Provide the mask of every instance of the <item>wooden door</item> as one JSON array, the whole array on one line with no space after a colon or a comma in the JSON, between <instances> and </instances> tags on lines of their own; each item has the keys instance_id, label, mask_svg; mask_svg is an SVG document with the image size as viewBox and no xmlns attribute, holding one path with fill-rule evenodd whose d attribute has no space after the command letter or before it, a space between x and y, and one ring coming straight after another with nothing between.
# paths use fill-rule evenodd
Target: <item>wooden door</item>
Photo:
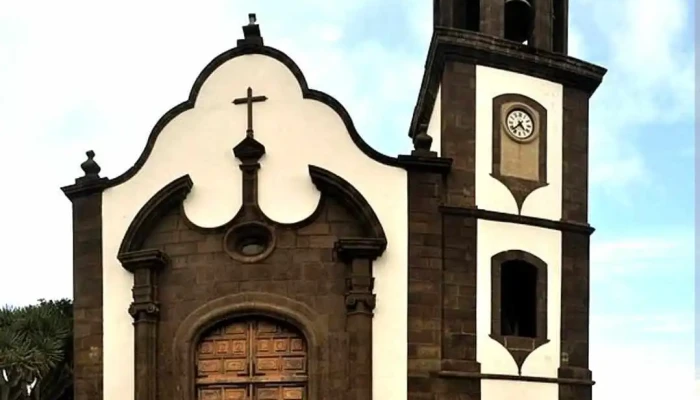
<instances>
[{"instance_id":1,"label":"wooden door","mask_svg":"<svg viewBox=\"0 0 700 400\"><path fill-rule=\"evenodd\" d=\"M196 384L199 400L306 400L307 364L307 346L301 333L286 324L267 319L248 319L234 321L219 325L204 335L198 347Z\"/></svg>"}]
</instances>

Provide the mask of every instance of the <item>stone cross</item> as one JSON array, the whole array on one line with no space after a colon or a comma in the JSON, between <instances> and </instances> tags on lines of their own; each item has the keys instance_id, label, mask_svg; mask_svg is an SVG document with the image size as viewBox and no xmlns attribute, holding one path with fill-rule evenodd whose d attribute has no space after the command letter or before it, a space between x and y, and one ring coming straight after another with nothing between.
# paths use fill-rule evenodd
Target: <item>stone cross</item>
<instances>
[{"instance_id":1,"label":"stone cross","mask_svg":"<svg viewBox=\"0 0 700 400\"><path fill-rule=\"evenodd\" d=\"M253 96L252 88L248 87L246 97L234 99L232 104L238 105L243 104L247 104L247 125L246 136L253 138L253 103L258 102L266 101L268 97L264 96Z\"/></svg>"}]
</instances>

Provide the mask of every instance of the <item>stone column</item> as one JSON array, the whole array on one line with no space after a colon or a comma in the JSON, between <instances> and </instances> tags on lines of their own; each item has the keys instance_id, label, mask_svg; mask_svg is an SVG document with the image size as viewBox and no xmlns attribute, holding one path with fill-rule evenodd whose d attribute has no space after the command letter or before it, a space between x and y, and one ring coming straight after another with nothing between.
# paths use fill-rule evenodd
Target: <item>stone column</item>
<instances>
[{"instance_id":1,"label":"stone column","mask_svg":"<svg viewBox=\"0 0 700 400\"><path fill-rule=\"evenodd\" d=\"M535 7L533 25L534 26L531 38L529 42L530 46L543 50L552 51L553 47L553 16L553 0L537 0L534 4Z\"/></svg>"},{"instance_id":2,"label":"stone column","mask_svg":"<svg viewBox=\"0 0 700 400\"><path fill-rule=\"evenodd\" d=\"M157 400L157 329L159 313L159 308L157 290L157 281L158 271L169 263L168 257L159 250L143 250L119 254L119 258L124 268L133 273L134 277L133 294L133 301L128 311L134 320L135 350L135 400Z\"/></svg>"},{"instance_id":3,"label":"stone column","mask_svg":"<svg viewBox=\"0 0 700 400\"><path fill-rule=\"evenodd\" d=\"M489 35L496 36L500 38L503 38L505 34L505 1L481 0L480 7L480 32Z\"/></svg>"},{"instance_id":4,"label":"stone column","mask_svg":"<svg viewBox=\"0 0 700 400\"><path fill-rule=\"evenodd\" d=\"M562 156L562 221L572 223L590 229L578 231L563 231L561 238L561 344L561 362L558 374L560 381L559 400L590 400L592 396L592 374L589 364L590 268L590 236L593 230L588 224L588 218L589 104L590 93L574 88L564 88L563 105L563 126L564 136Z\"/></svg>"},{"instance_id":5,"label":"stone column","mask_svg":"<svg viewBox=\"0 0 700 400\"><path fill-rule=\"evenodd\" d=\"M568 0L553 0L553 37L552 41L553 51L568 55Z\"/></svg>"}]
</instances>

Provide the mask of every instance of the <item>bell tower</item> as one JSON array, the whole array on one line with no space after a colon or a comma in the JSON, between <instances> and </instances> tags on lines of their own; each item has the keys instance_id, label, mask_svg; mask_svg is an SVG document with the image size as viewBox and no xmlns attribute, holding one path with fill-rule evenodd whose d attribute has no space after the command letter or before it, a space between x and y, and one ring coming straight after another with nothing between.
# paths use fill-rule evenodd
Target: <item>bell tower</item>
<instances>
[{"instance_id":1,"label":"bell tower","mask_svg":"<svg viewBox=\"0 0 700 400\"><path fill-rule=\"evenodd\" d=\"M589 100L605 76L605 69L567 55L568 0L433 0L433 33L425 66L425 71L409 132L420 155L451 165L449 170L409 172L408 387L408 399L431 398L437 393L447 398L495 400L515 398L523 400L591 400L594 381L589 366L589 242L594 229L588 223L588 138Z\"/></svg>"},{"instance_id":2,"label":"bell tower","mask_svg":"<svg viewBox=\"0 0 700 400\"><path fill-rule=\"evenodd\" d=\"M567 50L568 14L568 0L434 0L433 27L442 27L472 31L527 44L534 48L566 54Z\"/></svg>"}]
</instances>

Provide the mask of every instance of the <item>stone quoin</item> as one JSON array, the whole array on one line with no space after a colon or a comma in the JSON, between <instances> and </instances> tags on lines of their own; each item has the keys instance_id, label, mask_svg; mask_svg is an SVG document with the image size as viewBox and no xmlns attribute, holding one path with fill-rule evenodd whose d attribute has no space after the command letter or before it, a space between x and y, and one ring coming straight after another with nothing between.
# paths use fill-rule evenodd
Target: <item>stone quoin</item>
<instances>
[{"instance_id":1,"label":"stone quoin","mask_svg":"<svg viewBox=\"0 0 700 400\"><path fill-rule=\"evenodd\" d=\"M373 149L362 139L345 108L330 95L309 88L299 67L283 52L266 45L253 13L236 46L213 59L197 77L188 98L158 120L134 166L115 178L102 178L93 151L81 166L85 174L63 190L73 206L75 400L254 400L452 400L591 400L594 382L588 365L589 285L588 162L589 101L606 70L567 55L568 0L434 0L433 33L412 121L406 121L414 149L409 155L388 156Z\"/></svg>"}]
</instances>

